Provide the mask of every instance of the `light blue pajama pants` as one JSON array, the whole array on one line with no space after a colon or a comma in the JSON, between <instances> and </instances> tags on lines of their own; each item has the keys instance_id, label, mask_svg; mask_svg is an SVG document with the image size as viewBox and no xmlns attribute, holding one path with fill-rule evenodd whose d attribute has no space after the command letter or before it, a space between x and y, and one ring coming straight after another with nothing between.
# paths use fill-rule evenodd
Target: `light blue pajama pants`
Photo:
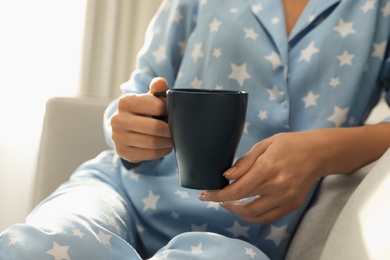
<instances>
[{"instance_id":1,"label":"light blue pajama pants","mask_svg":"<svg viewBox=\"0 0 390 260\"><path fill-rule=\"evenodd\" d=\"M215 203L198 201L199 191L185 189L178 186L176 173L166 176L143 173L143 166L133 170L126 170L113 152L109 151L82 165L72 176L69 182L65 183L30 214L25 223L12 226L0 235L0 260L38 260L53 259L57 260L68 259L74 260L125 259L276 259L282 259L296 225L307 203L300 210L270 225L256 225L244 222ZM149 170L154 167L158 171L164 169L164 163L159 162L152 166L144 167ZM175 160L170 154L166 160Z\"/></svg>"}]
</instances>

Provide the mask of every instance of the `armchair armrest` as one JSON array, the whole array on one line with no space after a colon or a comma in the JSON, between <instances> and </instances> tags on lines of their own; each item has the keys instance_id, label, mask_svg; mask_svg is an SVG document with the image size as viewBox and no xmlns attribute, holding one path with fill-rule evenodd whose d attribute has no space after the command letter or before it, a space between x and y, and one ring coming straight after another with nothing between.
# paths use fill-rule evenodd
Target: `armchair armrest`
<instances>
[{"instance_id":1,"label":"armchair armrest","mask_svg":"<svg viewBox=\"0 0 390 260\"><path fill-rule=\"evenodd\" d=\"M86 97L55 97L48 100L43 125L39 150L35 183L32 193L32 199L31 206L33 207L53 192L59 185L68 180L73 171L82 163L94 157L104 150L109 149L105 141L103 130L103 117L104 111L111 100L109 99Z\"/></svg>"}]
</instances>

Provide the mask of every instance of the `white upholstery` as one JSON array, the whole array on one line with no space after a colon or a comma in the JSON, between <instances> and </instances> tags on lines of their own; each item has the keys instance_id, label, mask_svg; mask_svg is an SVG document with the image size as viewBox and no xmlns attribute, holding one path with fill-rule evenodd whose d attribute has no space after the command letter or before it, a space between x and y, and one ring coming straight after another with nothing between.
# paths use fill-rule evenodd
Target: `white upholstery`
<instances>
[{"instance_id":1,"label":"white upholstery","mask_svg":"<svg viewBox=\"0 0 390 260\"><path fill-rule=\"evenodd\" d=\"M378 162L354 192L341 212L331 231L323 250L321 260L331 260L344 259L365 260L367 259L380 260L390 259L390 246L388 237L390 232L390 149Z\"/></svg>"},{"instance_id":2,"label":"white upholstery","mask_svg":"<svg viewBox=\"0 0 390 260\"><path fill-rule=\"evenodd\" d=\"M389 204L390 198L390 148L380 160L349 175L329 176L324 179L309 208L302 220L293 239L286 257L287 260L308 260L383 259L390 256L390 247L385 244L388 240L386 234L390 232L390 208ZM70 175L81 163L93 158L108 147L105 143L102 127L103 112L110 100L106 99L73 97L69 98L58 97L49 100L43 126L36 181L33 198L33 206L40 202L62 183L66 181ZM383 100L368 120L369 124L375 123L390 115L389 110ZM365 178L368 172L370 177Z\"/></svg>"},{"instance_id":3,"label":"white upholstery","mask_svg":"<svg viewBox=\"0 0 390 260\"><path fill-rule=\"evenodd\" d=\"M47 102L39 152L36 177L32 200L32 207L36 205L56 189L59 185L67 180L72 172L82 163L93 158L108 147L105 142L103 131L103 114L105 109L110 101L109 99L96 98L70 97L56 97L51 99Z\"/></svg>"}]
</instances>

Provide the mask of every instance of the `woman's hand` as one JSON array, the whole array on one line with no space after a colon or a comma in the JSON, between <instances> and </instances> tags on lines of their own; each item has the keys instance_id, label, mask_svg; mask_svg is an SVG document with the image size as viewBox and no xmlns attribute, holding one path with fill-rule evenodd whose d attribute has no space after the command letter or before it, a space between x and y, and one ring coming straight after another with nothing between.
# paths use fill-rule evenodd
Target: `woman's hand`
<instances>
[{"instance_id":1,"label":"woman's hand","mask_svg":"<svg viewBox=\"0 0 390 260\"><path fill-rule=\"evenodd\" d=\"M317 178L326 174L330 145L320 130L307 132L287 133L278 134L255 145L247 154L237 161L233 167L223 174L228 180L235 180L232 184L219 191L208 191L201 194L199 199L221 202L221 206L242 217L245 221L264 224L277 219L297 209L303 202L306 196L311 189ZM258 196L248 202L236 201L247 197Z\"/></svg>"},{"instance_id":2,"label":"woman's hand","mask_svg":"<svg viewBox=\"0 0 390 260\"><path fill-rule=\"evenodd\" d=\"M112 138L115 144L116 153L124 159L130 162L136 163L142 161L160 158L168 154L172 151L172 144L168 124L164 121L153 118L153 116L162 116L167 114L166 101L162 98L158 98L150 94L157 92L162 92L168 90L168 84L166 80L162 78L156 78L151 82L149 93L140 95L133 94L122 97L118 103L118 112L111 118L112 134Z\"/></svg>"},{"instance_id":3,"label":"woman's hand","mask_svg":"<svg viewBox=\"0 0 390 260\"><path fill-rule=\"evenodd\" d=\"M344 174L352 172L378 159L390 146L390 123L381 123L381 124L349 128L334 128L322 129L300 132L278 134L257 144L230 169L224 174L227 179L236 181L219 191L204 191L199 196L201 200L220 202L222 206L249 222L264 224L277 219L297 209L302 203L315 182L320 177L332 174ZM258 196L249 202L236 201L247 197Z\"/></svg>"}]
</instances>

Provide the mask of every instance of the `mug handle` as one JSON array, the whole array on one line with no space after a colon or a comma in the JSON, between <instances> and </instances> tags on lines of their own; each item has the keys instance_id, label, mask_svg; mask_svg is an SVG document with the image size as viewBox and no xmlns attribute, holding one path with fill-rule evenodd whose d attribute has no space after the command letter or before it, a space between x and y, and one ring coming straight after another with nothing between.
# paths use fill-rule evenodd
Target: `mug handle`
<instances>
[{"instance_id":1,"label":"mug handle","mask_svg":"<svg viewBox=\"0 0 390 260\"><path fill-rule=\"evenodd\" d=\"M154 91L153 96L160 98L162 97L166 98L166 92L155 92ZM163 121L167 123L168 123L168 116L156 116L152 117Z\"/></svg>"}]
</instances>

